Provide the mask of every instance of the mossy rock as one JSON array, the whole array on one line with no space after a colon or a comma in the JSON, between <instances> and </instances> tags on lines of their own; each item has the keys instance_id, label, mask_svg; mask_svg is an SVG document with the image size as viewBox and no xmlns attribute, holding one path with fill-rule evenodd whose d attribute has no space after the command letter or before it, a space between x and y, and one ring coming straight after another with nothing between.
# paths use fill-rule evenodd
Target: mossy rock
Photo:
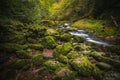
<instances>
[{"instance_id":1,"label":"mossy rock","mask_svg":"<svg viewBox=\"0 0 120 80\"><path fill-rule=\"evenodd\" d=\"M24 50L28 48L28 46L27 45L23 45L12 43L2 43L1 45L0 43L1 48L0 46L0 50L3 50L9 52L15 52L20 50Z\"/></svg>"},{"instance_id":2,"label":"mossy rock","mask_svg":"<svg viewBox=\"0 0 120 80\"><path fill-rule=\"evenodd\" d=\"M25 70L29 68L30 66L29 65L30 61L24 60L18 59L20 60L17 60L9 66L11 67L9 68L18 69L24 69Z\"/></svg>"},{"instance_id":3,"label":"mossy rock","mask_svg":"<svg viewBox=\"0 0 120 80\"><path fill-rule=\"evenodd\" d=\"M68 59L73 59L77 58L81 56L78 52L74 51L71 51L71 52L67 54Z\"/></svg>"},{"instance_id":4,"label":"mossy rock","mask_svg":"<svg viewBox=\"0 0 120 80\"><path fill-rule=\"evenodd\" d=\"M68 63L69 60L68 57L61 54L60 54L58 58L58 62L59 61L63 63Z\"/></svg>"},{"instance_id":5,"label":"mossy rock","mask_svg":"<svg viewBox=\"0 0 120 80\"><path fill-rule=\"evenodd\" d=\"M81 75L87 77L88 77L92 76L98 80L103 80L101 79L102 77L102 71L101 71L90 62L87 58L87 57L82 56L77 58L76 58L70 61L72 62L70 63L75 70Z\"/></svg>"},{"instance_id":6,"label":"mossy rock","mask_svg":"<svg viewBox=\"0 0 120 80\"><path fill-rule=\"evenodd\" d=\"M43 50L43 45L41 44L28 44L28 47L32 49L39 50Z\"/></svg>"},{"instance_id":7,"label":"mossy rock","mask_svg":"<svg viewBox=\"0 0 120 80\"><path fill-rule=\"evenodd\" d=\"M39 67L39 65L43 64L43 55L41 54L35 54L32 58L32 60L33 64L38 65Z\"/></svg>"},{"instance_id":8,"label":"mossy rock","mask_svg":"<svg viewBox=\"0 0 120 80\"><path fill-rule=\"evenodd\" d=\"M60 40L66 42L70 41L72 37L70 34L66 33L60 35Z\"/></svg>"},{"instance_id":9,"label":"mossy rock","mask_svg":"<svg viewBox=\"0 0 120 80\"><path fill-rule=\"evenodd\" d=\"M80 51L81 50L81 46L79 45L75 45L74 48L75 51Z\"/></svg>"},{"instance_id":10,"label":"mossy rock","mask_svg":"<svg viewBox=\"0 0 120 80\"><path fill-rule=\"evenodd\" d=\"M41 44L42 44L44 48L54 48L56 46L56 42L54 37L52 36L46 36L46 37L42 39Z\"/></svg>"},{"instance_id":11,"label":"mossy rock","mask_svg":"<svg viewBox=\"0 0 120 80\"><path fill-rule=\"evenodd\" d=\"M86 40L82 37L78 36L73 36L73 42L80 43L86 42L84 41Z\"/></svg>"},{"instance_id":12,"label":"mossy rock","mask_svg":"<svg viewBox=\"0 0 120 80\"><path fill-rule=\"evenodd\" d=\"M63 69L58 70L55 72L55 76L54 76L53 80L75 80L76 73L67 68L61 68Z\"/></svg>"},{"instance_id":13,"label":"mossy rock","mask_svg":"<svg viewBox=\"0 0 120 80\"><path fill-rule=\"evenodd\" d=\"M67 66L65 66L65 65L57 61L53 60L49 60L45 62L44 65L49 69L51 69L55 71L56 70L60 69Z\"/></svg>"},{"instance_id":14,"label":"mossy rock","mask_svg":"<svg viewBox=\"0 0 120 80\"><path fill-rule=\"evenodd\" d=\"M55 48L54 53L55 56L59 56L60 54L67 55L72 49L72 45L69 41L68 43L65 43L61 45L59 45Z\"/></svg>"},{"instance_id":15,"label":"mossy rock","mask_svg":"<svg viewBox=\"0 0 120 80\"><path fill-rule=\"evenodd\" d=\"M91 50L92 49L91 46L88 45L84 43L79 43L81 44L76 44L74 45L74 49L80 51L78 50L82 51L87 50Z\"/></svg>"},{"instance_id":16,"label":"mossy rock","mask_svg":"<svg viewBox=\"0 0 120 80\"><path fill-rule=\"evenodd\" d=\"M24 50L19 50L21 51L16 51L16 53L17 57L23 59L28 59L32 57L28 54L28 52Z\"/></svg>"}]
</instances>

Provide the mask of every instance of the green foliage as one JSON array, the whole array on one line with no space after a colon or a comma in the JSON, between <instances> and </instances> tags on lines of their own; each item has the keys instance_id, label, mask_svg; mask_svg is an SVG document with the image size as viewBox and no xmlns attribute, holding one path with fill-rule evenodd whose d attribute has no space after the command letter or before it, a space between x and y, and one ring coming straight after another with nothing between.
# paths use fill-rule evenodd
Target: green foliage
<instances>
[{"instance_id":1,"label":"green foliage","mask_svg":"<svg viewBox=\"0 0 120 80\"><path fill-rule=\"evenodd\" d=\"M74 22L72 26L79 28L84 29L95 34L96 35L101 36L105 36L103 37L108 36L117 36L119 32L119 29L111 26L105 26L106 23L107 25L107 22L102 20L86 19L81 20L75 22L75 24ZM104 24L105 25L103 25L103 24ZM116 29L117 29L117 30L116 31Z\"/></svg>"},{"instance_id":2,"label":"green foliage","mask_svg":"<svg viewBox=\"0 0 120 80\"><path fill-rule=\"evenodd\" d=\"M39 50L43 50L43 46L40 44L28 44L28 47L32 49Z\"/></svg>"},{"instance_id":3,"label":"green foliage","mask_svg":"<svg viewBox=\"0 0 120 80\"><path fill-rule=\"evenodd\" d=\"M60 40L62 41L69 42L71 40L72 36L70 34L66 33L60 35Z\"/></svg>"},{"instance_id":4,"label":"green foliage","mask_svg":"<svg viewBox=\"0 0 120 80\"><path fill-rule=\"evenodd\" d=\"M68 19L75 20L75 17L77 20L77 18L85 16L88 16L92 13L93 9L93 8L95 1L87 0L62 0L58 3L55 3L51 9L52 10L50 10L52 14L52 18L56 19L57 20L63 20L63 19L67 20Z\"/></svg>"},{"instance_id":5,"label":"green foliage","mask_svg":"<svg viewBox=\"0 0 120 80\"><path fill-rule=\"evenodd\" d=\"M37 65L41 65L43 62L43 55L39 53L40 54L35 54L32 58L32 60L33 64Z\"/></svg>"},{"instance_id":6,"label":"green foliage","mask_svg":"<svg viewBox=\"0 0 120 80\"><path fill-rule=\"evenodd\" d=\"M90 62L87 58L87 57L82 56L77 58L76 58L71 61L71 64L74 69L81 75L84 76L88 76L86 77L91 76L92 76L96 78L98 79L96 80L102 80L102 73L103 75L102 71L101 71Z\"/></svg>"},{"instance_id":7,"label":"green foliage","mask_svg":"<svg viewBox=\"0 0 120 80\"><path fill-rule=\"evenodd\" d=\"M79 36L80 37L76 36L73 36L73 42L77 43L75 42L82 43L86 40L84 38Z\"/></svg>"},{"instance_id":8,"label":"green foliage","mask_svg":"<svg viewBox=\"0 0 120 80\"><path fill-rule=\"evenodd\" d=\"M82 56L77 52L76 51L72 51L67 55L68 59L74 59Z\"/></svg>"},{"instance_id":9,"label":"green foliage","mask_svg":"<svg viewBox=\"0 0 120 80\"><path fill-rule=\"evenodd\" d=\"M60 54L67 55L72 49L72 44L68 42L69 43L64 43L63 45L59 45L55 48L54 53L55 56L59 56Z\"/></svg>"},{"instance_id":10,"label":"green foliage","mask_svg":"<svg viewBox=\"0 0 120 80\"><path fill-rule=\"evenodd\" d=\"M56 42L53 36L46 36L46 37L42 39L41 44L42 44L44 48L54 48L56 46Z\"/></svg>"},{"instance_id":11,"label":"green foliage","mask_svg":"<svg viewBox=\"0 0 120 80\"><path fill-rule=\"evenodd\" d=\"M58 62L59 61L63 63L68 63L68 59L67 56L65 56L61 54L60 54L58 58Z\"/></svg>"}]
</instances>

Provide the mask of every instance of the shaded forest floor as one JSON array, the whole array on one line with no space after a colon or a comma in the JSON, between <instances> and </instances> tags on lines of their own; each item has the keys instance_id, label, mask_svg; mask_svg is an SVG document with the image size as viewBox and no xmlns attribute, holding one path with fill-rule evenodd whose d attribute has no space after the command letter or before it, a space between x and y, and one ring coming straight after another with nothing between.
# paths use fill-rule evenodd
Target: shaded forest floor
<instances>
[{"instance_id":1,"label":"shaded forest floor","mask_svg":"<svg viewBox=\"0 0 120 80\"><path fill-rule=\"evenodd\" d=\"M43 21L38 24L34 23L30 24L20 23L22 22L15 20L10 19L3 21L0 25L1 28L0 33L0 66L0 76L1 80L119 80L120 78L120 67L119 69L120 63L120 57L119 59L120 51L119 37L120 27L119 29L115 27L106 27L106 24L102 24L100 20L100 22L95 20L81 20L74 23L71 25L74 27L87 30L95 35L96 35L101 38L112 43L114 42L115 45L110 47L100 46L86 42L85 42L84 38L71 35L67 32L74 30L74 28L64 29L60 28L56 28L56 23L53 22L55 21ZM63 23L65 22L60 22Z\"/></svg>"}]
</instances>

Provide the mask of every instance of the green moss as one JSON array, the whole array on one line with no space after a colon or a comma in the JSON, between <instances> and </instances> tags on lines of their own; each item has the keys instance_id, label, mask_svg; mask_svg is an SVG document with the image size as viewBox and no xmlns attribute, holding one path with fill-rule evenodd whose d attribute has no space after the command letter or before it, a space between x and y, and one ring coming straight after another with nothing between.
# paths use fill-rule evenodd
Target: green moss
<instances>
[{"instance_id":1,"label":"green moss","mask_svg":"<svg viewBox=\"0 0 120 80\"><path fill-rule=\"evenodd\" d=\"M28 39L27 37L27 42L30 43L37 43L38 41L37 40L30 37Z\"/></svg>"},{"instance_id":2,"label":"green moss","mask_svg":"<svg viewBox=\"0 0 120 80\"><path fill-rule=\"evenodd\" d=\"M46 35L50 36L54 36L58 34L58 33L55 29L49 28L51 29L47 29L46 34Z\"/></svg>"},{"instance_id":3,"label":"green moss","mask_svg":"<svg viewBox=\"0 0 120 80\"><path fill-rule=\"evenodd\" d=\"M41 65L43 62L43 55L41 54L35 54L32 58L32 60L33 64L37 65Z\"/></svg>"},{"instance_id":4,"label":"green moss","mask_svg":"<svg viewBox=\"0 0 120 80\"><path fill-rule=\"evenodd\" d=\"M41 42L41 44L42 44L44 48L54 48L56 46L56 42L53 36L47 36L44 38L43 39Z\"/></svg>"},{"instance_id":5,"label":"green moss","mask_svg":"<svg viewBox=\"0 0 120 80\"><path fill-rule=\"evenodd\" d=\"M85 40L83 37L73 36L73 42L78 43L83 43Z\"/></svg>"},{"instance_id":6,"label":"green moss","mask_svg":"<svg viewBox=\"0 0 120 80\"><path fill-rule=\"evenodd\" d=\"M27 51L21 50L20 51L16 51L16 54L18 58L27 59L31 58L31 57L28 53Z\"/></svg>"},{"instance_id":7,"label":"green moss","mask_svg":"<svg viewBox=\"0 0 120 80\"><path fill-rule=\"evenodd\" d=\"M19 60L21 59L17 60L12 64L11 63L10 68L17 69L28 69L29 67L28 63L30 62L26 60Z\"/></svg>"},{"instance_id":8,"label":"green moss","mask_svg":"<svg viewBox=\"0 0 120 80\"><path fill-rule=\"evenodd\" d=\"M72 36L70 34L66 33L65 33L61 35L60 36L60 40L63 41L67 42L71 40Z\"/></svg>"},{"instance_id":9,"label":"green moss","mask_svg":"<svg viewBox=\"0 0 120 80\"><path fill-rule=\"evenodd\" d=\"M119 33L119 29L114 27L105 25L105 24L109 24L105 21L91 19L85 19L77 21L75 23L74 22L72 26L82 29L84 29L95 34L96 35L101 36L105 36L103 37L108 36L117 36ZM117 29L118 29L118 30L117 31Z\"/></svg>"},{"instance_id":10,"label":"green moss","mask_svg":"<svg viewBox=\"0 0 120 80\"><path fill-rule=\"evenodd\" d=\"M43 25L51 27L56 25L57 24L53 21L49 20L42 20L40 23Z\"/></svg>"},{"instance_id":11,"label":"green moss","mask_svg":"<svg viewBox=\"0 0 120 80\"><path fill-rule=\"evenodd\" d=\"M55 56L59 56L60 54L67 55L72 49L72 44L68 42L69 43L65 43L61 45L59 45L55 48L54 53Z\"/></svg>"},{"instance_id":12,"label":"green moss","mask_svg":"<svg viewBox=\"0 0 120 80\"><path fill-rule=\"evenodd\" d=\"M53 79L54 80L75 80L75 77L76 73L67 68L63 68L61 69L56 71L55 75Z\"/></svg>"},{"instance_id":13,"label":"green moss","mask_svg":"<svg viewBox=\"0 0 120 80\"><path fill-rule=\"evenodd\" d=\"M39 50L43 50L43 46L40 44L28 44L28 47L32 49Z\"/></svg>"},{"instance_id":14,"label":"green moss","mask_svg":"<svg viewBox=\"0 0 120 80\"><path fill-rule=\"evenodd\" d=\"M92 76L96 78L98 78L98 80L102 80L101 79L102 72L90 62L87 58L87 57L82 56L77 58L76 58L71 61L71 64L72 66L80 75L85 76L87 77Z\"/></svg>"},{"instance_id":15,"label":"green moss","mask_svg":"<svg viewBox=\"0 0 120 80\"><path fill-rule=\"evenodd\" d=\"M57 70L62 68L66 66L61 63L57 61L51 60L48 61L47 60L44 64L48 69Z\"/></svg>"},{"instance_id":16,"label":"green moss","mask_svg":"<svg viewBox=\"0 0 120 80\"><path fill-rule=\"evenodd\" d=\"M78 52L74 51L71 51L71 52L67 54L67 56L69 59L73 59L77 58L81 56Z\"/></svg>"},{"instance_id":17,"label":"green moss","mask_svg":"<svg viewBox=\"0 0 120 80\"><path fill-rule=\"evenodd\" d=\"M59 61L63 63L68 63L68 59L67 56L65 56L61 54L60 54L58 58L58 62Z\"/></svg>"}]
</instances>

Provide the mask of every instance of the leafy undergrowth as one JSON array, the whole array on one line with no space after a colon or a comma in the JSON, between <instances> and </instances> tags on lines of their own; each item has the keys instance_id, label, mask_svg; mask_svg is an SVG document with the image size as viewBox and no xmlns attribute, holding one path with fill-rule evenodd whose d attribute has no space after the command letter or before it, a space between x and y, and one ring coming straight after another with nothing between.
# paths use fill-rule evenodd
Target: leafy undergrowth
<instances>
[{"instance_id":1,"label":"leafy undergrowth","mask_svg":"<svg viewBox=\"0 0 120 80\"><path fill-rule=\"evenodd\" d=\"M106 57L105 53L101 54L102 49L100 49L95 45L93 45L86 43L82 37L73 36L66 32L66 30L61 29L57 28L57 29L52 26L48 27L43 25L35 24L26 24L19 22L20 24L17 23L13 25L12 21L8 21L9 23L2 24L1 26L5 30L2 30L1 34L2 40L0 40L0 76L1 80L74 80L78 79L83 80L81 79L92 80L108 80L105 75L107 71L119 72L115 69L119 70L119 68L120 62L116 60ZM116 48L112 49L111 53L112 52L119 54L119 49L118 47L116 52ZM110 65L111 60L114 65L115 66ZM92 54L99 54L99 56L94 55ZM5 24L9 25L7 26L7 28ZM115 77L116 79L120 77ZM103 60L100 59L103 58Z\"/></svg>"}]
</instances>

